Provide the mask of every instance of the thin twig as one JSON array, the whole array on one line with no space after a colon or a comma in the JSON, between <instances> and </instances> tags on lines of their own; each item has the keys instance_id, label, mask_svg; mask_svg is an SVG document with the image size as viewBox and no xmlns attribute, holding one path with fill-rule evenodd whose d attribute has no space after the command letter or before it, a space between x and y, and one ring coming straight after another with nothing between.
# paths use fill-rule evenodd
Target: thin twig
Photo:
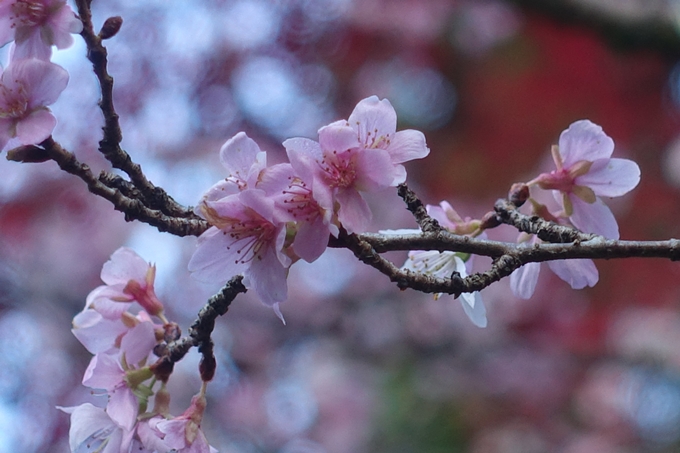
<instances>
[{"instance_id":1,"label":"thin twig","mask_svg":"<svg viewBox=\"0 0 680 453\"><path fill-rule=\"evenodd\" d=\"M131 181L139 190L141 195L140 199L148 208L160 211L169 216L193 219L199 219L194 213L178 203L161 188L156 186L147 179L140 166L131 159L128 153L121 148L122 134L119 122L119 117L115 109L113 99L113 91L114 79L107 71L107 48L102 44L102 40L95 32L93 26L89 0L76 0L79 15L83 23L83 29L81 34L86 44L88 51L87 57L91 62L101 89L101 97L99 105L104 117L103 137L99 144L99 150L111 163L113 167L122 170L130 177Z\"/></svg>"}]
</instances>

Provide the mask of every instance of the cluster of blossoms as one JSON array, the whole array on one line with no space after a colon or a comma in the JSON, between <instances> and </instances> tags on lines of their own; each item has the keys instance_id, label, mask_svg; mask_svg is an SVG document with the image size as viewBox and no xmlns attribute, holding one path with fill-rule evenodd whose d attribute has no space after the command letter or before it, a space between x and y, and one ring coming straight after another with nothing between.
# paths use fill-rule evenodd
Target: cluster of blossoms
<instances>
[{"instance_id":1,"label":"cluster of blossoms","mask_svg":"<svg viewBox=\"0 0 680 453\"><path fill-rule=\"evenodd\" d=\"M85 309L74 317L72 330L77 339L94 355L85 373L82 383L87 387L105 390L108 400L105 409L86 403L79 406L61 409L71 414L70 445L72 451L88 451L105 453L140 452L155 453L178 452L209 453L217 451L208 445L200 426L206 404L206 381L183 415L173 417L169 411L170 396L166 388L167 376L152 359L154 350L161 341L169 342L177 339L179 335L176 325L167 321L163 313L163 306L154 292L155 267L150 265L130 249L120 248L103 267L100 278L107 284L94 289L87 298ZM141 308L134 314L129 310L134 307Z\"/></svg>"},{"instance_id":2,"label":"cluster of blossoms","mask_svg":"<svg viewBox=\"0 0 680 453\"><path fill-rule=\"evenodd\" d=\"M587 120L580 120L572 124L560 135L559 144L552 148L552 154L557 170L541 174L530 182L520 185L529 189L533 187L551 191L559 206L557 212L551 212L547 206L529 196L528 200L533 214L556 223L576 227L584 232L601 235L609 239L619 239L618 225L612 213L601 198L622 196L636 187L640 179L640 170L637 164L629 159L611 158L614 148L614 141L604 133L601 127ZM411 251L403 268L442 278L450 278L455 272L464 278L471 272L473 257L468 254L444 251ZM560 278L577 290L597 283L599 274L592 260L586 259L548 261L548 267ZM428 214L439 222L441 226L455 234L481 238L483 225L480 220L462 219L446 201L437 206L427 205ZM511 290L517 297L528 299L533 295L539 276L540 262L526 264L511 274L510 279ZM460 298L465 312L473 323L481 328L487 325L486 312L479 292L461 294ZM540 241L536 236L521 233L517 241L524 246L530 246ZM388 234L410 233L414 230L384 231Z\"/></svg>"},{"instance_id":3,"label":"cluster of blossoms","mask_svg":"<svg viewBox=\"0 0 680 453\"><path fill-rule=\"evenodd\" d=\"M56 124L56 120L47 107L55 102L68 83L69 76L66 70L50 61L53 45L60 49L67 48L73 44L71 33L79 33L82 29L82 23L64 0L5 0L0 3L0 46L11 42L10 61L0 76L0 150L10 146L36 144L41 142L50 136Z\"/></svg>"},{"instance_id":4,"label":"cluster of blossoms","mask_svg":"<svg viewBox=\"0 0 680 453\"><path fill-rule=\"evenodd\" d=\"M189 264L189 269L198 280L224 282L237 274L245 275L244 284L253 289L264 303L271 306L283 320L278 304L287 298L287 275L289 267L300 258L311 263L325 251L331 235L338 237L341 228L350 233L364 231L371 219L371 212L362 194L396 186L406 180L406 172L402 163L429 155L423 133L413 130L396 131L397 116L389 101L373 96L360 101L348 119L332 123L319 129L319 142L304 138L292 138L283 142L290 162L267 166L265 154L254 141L241 132L226 142L220 152L221 160L229 175L207 191L196 208L196 213L214 225L199 238L197 248Z\"/></svg>"},{"instance_id":5,"label":"cluster of blossoms","mask_svg":"<svg viewBox=\"0 0 680 453\"><path fill-rule=\"evenodd\" d=\"M599 126L587 120L581 120L573 123L560 134L558 145L552 146L552 156L557 169L540 175L526 185L551 191L559 207L556 212L552 212L544 205L532 198L529 199L532 213L560 224L573 226L584 232L597 234L609 239L619 239L619 229L614 215L602 199L622 196L636 187L640 180L640 170L637 164L631 160L611 157L614 150L614 142ZM549 261L548 266L556 275L576 289L595 285L600 277L592 260L586 259ZM540 263L528 263L513 273L510 279L511 289L518 297L528 299L534 292L540 269ZM539 241L537 237L522 233L517 241L528 246Z\"/></svg>"}]
</instances>

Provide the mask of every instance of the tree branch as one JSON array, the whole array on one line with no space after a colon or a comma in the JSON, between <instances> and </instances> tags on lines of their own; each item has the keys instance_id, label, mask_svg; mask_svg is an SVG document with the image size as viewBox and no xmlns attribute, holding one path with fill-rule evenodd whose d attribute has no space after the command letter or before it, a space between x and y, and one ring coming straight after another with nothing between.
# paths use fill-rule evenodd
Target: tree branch
<instances>
[{"instance_id":1,"label":"tree branch","mask_svg":"<svg viewBox=\"0 0 680 453\"><path fill-rule=\"evenodd\" d=\"M242 282L243 277L239 275L232 278L219 293L209 299L206 305L199 311L198 316L189 329L189 335L161 346L156 352L160 354L160 359L152 366L160 380L166 380L173 368L175 363L182 359L192 347L198 347L202 357L200 367L202 381L210 381L214 375L215 369L215 360L213 352L213 343L211 337L217 317L225 314L231 303L238 294L248 292Z\"/></svg>"},{"instance_id":2,"label":"tree branch","mask_svg":"<svg viewBox=\"0 0 680 453\"><path fill-rule=\"evenodd\" d=\"M107 48L103 46L101 37L94 32L89 0L76 0L79 15L83 23L83 29L81 34L86 44L88 51L87 57L91 62L101 89L101 97L99 105L104 117L103 137L99 144L99 150L111 163L113 167L122 170L130 177L131 181L139 190L140 196L139 200L152 210L158 210L169 216L190 219L200 219L195 214L178 203L161 188L154 185L147 179L139 165L132 161L128 153L121 148L122 134L119 122L119 117L115 110L113 98L113 89L114 81L107 69Z\"/></svg>"},{"instance_id":3,"label":"tree branch","mask_svg":"<svg viewBox=\"0 0 680 453\"><path fill-rule=\"evenodd\" d=\"M141 200L130 197L134 194L129 186L122 190L108 186L106 183L116 179L111 175L103 172L98 179L87 165L78 161L75 155L64 149L50 137L40 144L45 150L48 157L56 162L61 169L80 178L87 184L89 191L106 199L112 203L115 209L124 213L126 221L138 220L156 227L159 231L166 232L179 236L193 235L197 236L209 228L208 223L202 219L175 217L169 216L161 211L148 208Z\"/></svg>"}]
</instances>

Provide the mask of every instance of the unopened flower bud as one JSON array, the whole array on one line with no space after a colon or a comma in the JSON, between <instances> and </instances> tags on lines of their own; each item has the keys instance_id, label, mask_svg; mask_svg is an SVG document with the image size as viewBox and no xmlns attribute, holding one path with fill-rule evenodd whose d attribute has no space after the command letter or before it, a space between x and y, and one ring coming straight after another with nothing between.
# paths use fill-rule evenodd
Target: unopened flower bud
<instances>
[{"instance_id":1,"label":"unopened flower bud","mask_svg":"<svg viewBox=\"0 0 680 453\"><path fill-rule=\"evenodd\" d=\"M111 38L117 34L120 29L122 25L123 21L122 17L118 16L109 17L104 23L99 33L99 37L103 40Z\"/></svg>"},{"instance_id":2,"label":"unopened flower bud","mask_svg":"<svg viewBox=\"0 0 680 453\"><path fill-rule=\"evenodd\" d=\"M530 196L530 191L528 186L524 183L516 183L511 186L508 196L509 201L517 207L522 206Z\"/></svg>"},{"instance_id":3,"label":"unopened flower bud","mask_svg":"<svg viewBox=\"0 0 680 453\"><path fill-rule=\"evenodd\" d=\"M7 151L6 159L12 161L26 163L41 163L50 160L47 150L33 145L24 145Z\"/></svg>"},{"instance_id":4,"label":"unopened flower bud","mask_svg":"<svg viewBox=\"0 0 680 453\"><path fill-rule=\"evenodd\" d=\"M495 212L491 211L485 214L482 218L479 228L483 230L494 228L502 224L501 223L497 216Z\"/></svg>"}]
</instances>

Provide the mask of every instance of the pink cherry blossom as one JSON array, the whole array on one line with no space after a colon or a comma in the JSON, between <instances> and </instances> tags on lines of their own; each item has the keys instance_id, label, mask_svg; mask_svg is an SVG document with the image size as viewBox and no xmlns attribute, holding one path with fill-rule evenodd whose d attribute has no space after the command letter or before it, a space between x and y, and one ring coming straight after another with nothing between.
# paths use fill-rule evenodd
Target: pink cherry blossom
<instances>
[{"instance_id":1,"label":"pink cherry blossom","mask_svg":"<svg viewBox=\"0 0 680 453\"><path fill-rule=\"evenodd\" d=\"M216 201L203 201L200 211L204 218L214 225L199 237L197 248L189 263L189 269L198 280L210 282L224 282L237 275L244 275L246 287L252 286L260 298L264 303L273 307L279 316L278 304L287 298L287 269L291 262L290 258L283 253L286 232L285 223L276 221L274 217L275 203L262 189L247 189L239 193L228 196Z\"/></svg>"},{"instance_id":2,"label":"pink cherry blossom","mask_svg":"<svg viewBox=\"0 0 680 453\"><path fill-rule=\"evenodd\" d=\"M589 259L572 259L570 260L560 260L550 261L547 263L550 269L561 279L569 284L574 289L582 289L587 286L592 287L599 281L599 273L593 261ZM510 275L510 286L513 293L516 297L523 299L529 299L534 293L540 271L541 263L534 262L525 264ZM529 236L523 233L520 237L520 245L528 247L540 241L536 236Z\"/></svg>"},{"instance_id":3,"label":"pink cherry blossom","mask_svg":"<svg viewBox=\"0 0 680 453\"><path fill-rule=\"evenodd\" d=\"M528 184L535 184L544 189L553 190L554 197L562 204L564 212L574 226L585 232L599 234L612 239L619 239L619 232L617 222L609 208L604 203L600 197L619 197L636 187L640 179L640 170L637 164L630 160L610 157L614 150L614 141L604 133L601 127L587 120L580 120L570 125L560 136L559 145L553 148L553 156L557 169L549 173L544 173Z\"/></svg>"},{"instance_id":4,"label":"pink cherry blossom","mask_svg":"<svg viewBox=\"0 0 680 453\"><path fill-rule=\"evenodd\" d=\"M70 47L73 43L72 33L81 33L83 24L64 0L5 0L0 3L0 46L14 39L16 45L13 56L14 59L37 58L48 61L51 56L51 46L55 45L60 49Z\"/></svg>"},{"instance_id":5,"label":"pink cherry blossom","mask_svg":"<svg viewBox=\"0 0 680 453\"><path fill-rule=\"evenodd\" d=\"M336 213L338 222L350 233L366 230L371 218L371 212L361 193L376 191L403 183L406 178L406 171L401 163L417 158L425 157L429 152L422 133L411 130L396 132L396 114L389 101L372 96L359 102L348 121L338 121L319 129L319 142L303 138L295 138L284 141L291 165L312 190L314 197L322 208Z\"/></svg>"},{"instance_id":6,"label":"pink cherry blossom","mask_svg":"<svg viewBox=\"0 0 680 453\"><path fill-rule=\"evenodd\" d=\"M127 310L132 302L137 301L150 315L162 316L163 306L155 294L154 283L156 270L155 266L148 263L135 252L129 248L121 247L113 253L109 261L104 264L101 273L101 279L107 284L94 289L87 297L86 306L93 308L109 319L117 319Z\"/></svg>"},{"instance_id":7,"label":"pink cherry blossom","mask_svg":"<svg viewBox=\"0 0 680 453\"><path fill-rule=\"evenodd\" d=\"M56 124L56 120L46 106L55 102L68 83L68 73L61 67L52 63L35 59L15 60L5 69L0 78L0 149L4 148L11 138L16 138L21 145L37 144L49 137Z\"/></svg>"}]
</instances>

